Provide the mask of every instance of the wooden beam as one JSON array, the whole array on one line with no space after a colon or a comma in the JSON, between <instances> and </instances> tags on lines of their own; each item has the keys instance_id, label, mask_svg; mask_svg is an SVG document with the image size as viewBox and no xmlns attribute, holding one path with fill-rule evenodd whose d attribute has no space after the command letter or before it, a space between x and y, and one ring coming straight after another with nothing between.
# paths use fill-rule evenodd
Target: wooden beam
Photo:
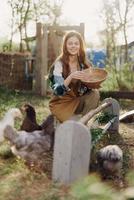
<instances>
[{"instance_id":1,"label":"wooden beam","mask_svg":"<svg viewBox=\"0 0 134 200\"><path fill-rule=\"evenodd\" d=\"M134 99L134 92L124 91L101 91L100 94L102 98L105 97L103 98L110 97L117 99Z\"/></svg>"}]
</instances>

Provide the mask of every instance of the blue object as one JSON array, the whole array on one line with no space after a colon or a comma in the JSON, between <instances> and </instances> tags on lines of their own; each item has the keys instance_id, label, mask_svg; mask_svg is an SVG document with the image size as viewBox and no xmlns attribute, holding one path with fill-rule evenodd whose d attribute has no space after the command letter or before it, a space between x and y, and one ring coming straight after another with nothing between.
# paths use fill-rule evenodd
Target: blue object
<instances>
[{"instance_id":1,"label":"blue object","mask_svg":"<svg viewBox=\"0 0 134 200\"><path fill-rule=\"evenodd\" d=\"M86 51L87 57L92 64L97 67L104 68L105 67L106 57L106 52L103 50L93 50L87 49Z\"/></svg>"}]
</instances>

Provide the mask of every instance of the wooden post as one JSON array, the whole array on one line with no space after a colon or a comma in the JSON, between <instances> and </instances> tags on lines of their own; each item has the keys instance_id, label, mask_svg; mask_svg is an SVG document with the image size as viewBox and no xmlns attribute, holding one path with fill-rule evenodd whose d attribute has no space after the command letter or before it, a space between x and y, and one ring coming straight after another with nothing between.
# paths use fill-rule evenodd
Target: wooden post
<instances>
[{"instance_id":1,"label":"wooden post","mask_svg":"<svg viewBox=\"0 0 134 200\"><path fill-rule=\"evenodd\" d=\"M47 74L47 65L48 61L47 57L47 49L48 43L47 28L40 23L37 23L37 31L36 29L37 35L37 40L36 38L37 46L36 57L35 74L35 91L36 93L42 95L40 96L45 96L47 91L47 81L45 77Z\"/></svg>"},{"instance_id":2,"label":"wooden post","mask_svg":"<svg viewBox=\"0 0 134 200\"><path fill-rule=\"evenodd\" d=\"M36 37L37 35L36 40L36 57L35 72L35 90L36 94L40 94L41 92L40 93L41 84L40 80L41 72L41 52L40 54L41 50L41 43L42 37L41 33L42 27L41 23L37 23L36 30Z\"/></svg>"},{"instance_id":3,"label":"wooden post","mask_svg":"<svg viewBox=\"0 0 134 200\"><path fill-rule=\"evenodd\" d=\"M48 71L48 39L47 26L43 26L43 31L42 46L42 59L41 74L41 96L45 96L47 93L47 78L46 78Z\"/></svg>"}]
</instances>

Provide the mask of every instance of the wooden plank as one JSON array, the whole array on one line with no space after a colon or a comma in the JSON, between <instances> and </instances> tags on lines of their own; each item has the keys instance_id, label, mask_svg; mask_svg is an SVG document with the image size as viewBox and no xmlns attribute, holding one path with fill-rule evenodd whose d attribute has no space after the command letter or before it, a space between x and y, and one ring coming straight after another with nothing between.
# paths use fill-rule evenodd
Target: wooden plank
<instances>
[{"instance_id":1,"label":"wooden plank","mask_svg":"<svg viewBox=\"0 0 134 200\"><path fill-rule=\"evenodd\" d=\"M107 102L103 103L103 104L99 106L95 109L92 110L82 117L79 121L80 122L84 124L87 124L90 119L95 115L101 111L105 108L112 105L112 103L110 102Z\"/></svg>"},{"instance_id":2,"label":"wooden plank","mask_svg":"<svg viewBox=\"0 0 134 200\"><path fill-rule=\"evenodd\" d=\"M101 98L102 97L111 97L117 99L134 99L134 92L124 91L100 91Z\"/></svg>"},{"instance_id":3,"label":"wooden plank","mask_svg":"<svg viewBox=\"0 0 134 200\"><path fill-rule=\"evenodd\" d=\"M130 122L134 121L134 110L130 110L132 111L129 111L119 116L119 121L124 122Z\"/></svg>"},{"instance_id":4,"label":"wooden plank","mask_svg":"<svg viewBox=\"0 0 134 200\"><path fill-rule=\"evenodd\" d=\"M41 45L42 45L41 60L42 60L41 65L41 96L46 96L47 90L47 79L45 78L47 74L48 68L48 38L47 27L45 26L43 26L43 30L42 41Z\"/></svg>"},{"instance_id":5,"label":"wooden plank","mask_svg":"<svg viewBox=\"0 0 134 200\"><path fill-rule=\"evenodd\" d=\"M41 54L42 48L41 50L42 35L42 25L41 23L37 23L36 30L36 36L37 34L36 41L36 57L35 72L35 92L36 94L40 94L42 92L40 91L41 85L40 77L41 75L41 62L42 62L41 58Z\"/></svg>"}]
</instances>

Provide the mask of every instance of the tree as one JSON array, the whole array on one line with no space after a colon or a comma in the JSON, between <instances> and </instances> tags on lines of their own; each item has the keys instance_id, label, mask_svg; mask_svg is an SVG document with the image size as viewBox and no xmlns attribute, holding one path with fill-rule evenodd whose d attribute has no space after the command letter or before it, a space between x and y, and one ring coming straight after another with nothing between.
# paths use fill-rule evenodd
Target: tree
<instances>
[{"instance_id":1,"label":"tree","mask_svg":"<svg viewBox=\"0 0 134 200\"><path fill-rule=\"evenodd\" d=\"M31 0L9 0L8 3L10 4L12 12L12 16L11 31L11 40L12 42L13 36L17 31L19 31L20 39L19 50L22 51L24 50L23 43L23 36L25 35L27 38L27 24L30 8L31 4ZM29 51L29 46L27 43L27 48ZM9 43L11 44L11 42Z\"/></svg>"},{"instance_id":2,"label":"tree","mask_svg":"<svg viewBox=\"0 0 134 200\"><path fill-rule=\"evenodd\" d=\"M106 48L108 61L110 64L114 64L115 66L116 54L116 50L117 38L117 34L121 27L121 25L119 21L117 20L117 16L115 6L115 1L111 2L107 0L103 0L103 16L105 23L106 29L105 27L106 44Z\"/></svg>"},{"instance_id":3,"label":"tree","mask_svg":"<svg viewBox=\"0 0 134 200\"><path fill-rule=\"evenodd\" d=\"M13 50L12 49L13 38L14 32L14 25L15 21L14 23L15 17L15 12L13 2L14 1L10 0L7 2L10 4L11 8L12 15L11 18L11 34L9 44L9 51Z\"/></svg>"},{"instance_id":4,"label":"tree","mask_svg":"<svg viewBox=\"0 0 134 200\"><path fill-rule=\"evenodd\" d=\"M118 0L116 0L115 3L115 7L118 13L120 22L123 32L125 44L125 62L128 62L128 45L127 34L127 30L129 22L129 14L134 7L134 0L124 0L124 8L121 9L122 5L122 1Z\"/></svg>"},{"instance_id":5,"label":"tree","mask_svg":"<svg viewBox=\"0 0 134 200\"><path fill-rule=\"evenodd\" d=\"M22 51L24 50L23 41L25 37L26 46L26 49L29 50L31 50L30 49L28 41L28 25L30 22L35 23L36 23L42 19L44 23L57 24L58 22L58 18L60 17L62 8L63 0L57 0L59 1L53 0L8 0L8 2L11 7L12 14L11 23L11 34L10 45L10 49L12 49L12 45L13 35L17 32L19 32L20 38L19 50ZM47 20L44 19L47 17Z\"/></svg>"}]
</instances>

